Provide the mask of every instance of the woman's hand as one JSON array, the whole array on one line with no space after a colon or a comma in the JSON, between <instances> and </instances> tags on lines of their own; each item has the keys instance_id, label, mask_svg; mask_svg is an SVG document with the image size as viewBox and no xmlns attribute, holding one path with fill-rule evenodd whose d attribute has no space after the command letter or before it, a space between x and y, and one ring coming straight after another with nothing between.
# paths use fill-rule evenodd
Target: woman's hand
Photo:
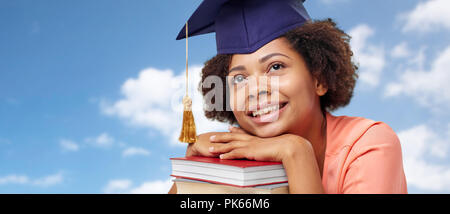
<instances>
[{"instance_id":1,"label":"woman's hand","mask_svg":"<svg viewBox=\"0 0 450 214\"><path fill-rule=\"evenodd\" d=\"M186 157L195 156L215 157L218 157L218 155L213 153L209 153L208 149L212 144L209 139L212 135L220 134L220 132L211 132L207 133L201 134L197 136L197 142L189 144L186 151Z\"/></svg>"},{"instance_id":2,"label":"woman's hand","mask_svg":"<svg viewBox=\"0 0 450 214\"><path fill-rule=\"evenodd\" d=\"M223 134L229 132L210 132L208 133L204 133L197 136L197 141L198 142L189 144L186 151L186 155L187 157L192 156L196 156L215 157L219 157L219 153L213 153L209 152L209 148L215 145L217 145L217 143L213 143L210 141L210 137L214 135L218 135ZM229 131L235 133L247 134L248 136L248 133L241 129L236 127L230 126L229 127ZM228 142L223 142L224 144Z\"/></svg>"},{"instance_id":3,"label":"woman's hand","mask_svg":"<svg viewBox=\"0 0 450 214\"><path fill-rule=\"evenodd\" d=\"M304 138L290 134L286 134L270 138L262 138L251 135L239 128L235 127L230 128L230 132L211 134L209 140L212 142L207 150L212 154L214 154L222 159L245 159L263 161L276 161L281 162L288 157L292 155L294 151L299 149L303 145L310 146L309 142Z\"/></svg>"}]
</instances>

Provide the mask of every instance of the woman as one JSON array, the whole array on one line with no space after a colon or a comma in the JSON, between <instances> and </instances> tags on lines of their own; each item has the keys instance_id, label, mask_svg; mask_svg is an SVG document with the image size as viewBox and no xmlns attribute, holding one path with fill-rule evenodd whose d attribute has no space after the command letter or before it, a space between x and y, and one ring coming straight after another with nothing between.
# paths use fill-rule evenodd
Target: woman
<instances>
[{"instance_id":1,"label":"woman","mask_svg":"<svg viewBox=\"0 0 450 214\"><path fill-rule=\"evenodd\" d=\"M218 43L218 55L206 62L202 72L202 80L214 74L228 83L223 93L231 92L221 100L214 100L223 103L224 108L232 111L209 110L204 112L208 118L239 125L239 127L230 127L230 132L205 133L198 136L198 142L188 146L186 156L200 156L219 157L223 159L246 159L264 161L278 161L283 163L288 179L290 193L407 193L406 181L403 170L400 143L394 131L386 124L359 117L333 116L330 112L349 103L352 96L357 76L356 72L357 68L351 60L352 54L349 44L350 37L337 27L331 19L320 21L311 21L300 1L279 1L273 0L261 1L253 5L248 0L223 4L215 21L216 39ZM235 48L231 51L223 34L229 34L230 28L223 30L218 22L236 20L236 14L252 15L260 13L266 18L268 10L263 9L265 5L272 10L276 4L280 5L276 18L293 8L306 20L299 25L293 25L289 18L283 20L291 26L281 34L266 40L254 47L248 47L251 42L244 43L244 51ZM263 29L269 28L271 20L269 15L268 22L251 27ZM248 18L244 18L246 36L251 35ZM214 89L201 87L204 96ZM274 25L277 32L281 25ZM170 192L177 192L174 186ZM275 98L276 102L266 102ZM257 84L251 84L254 78ZM259 9L252 10L252 6Z\"/></svg>"}]
</instances>

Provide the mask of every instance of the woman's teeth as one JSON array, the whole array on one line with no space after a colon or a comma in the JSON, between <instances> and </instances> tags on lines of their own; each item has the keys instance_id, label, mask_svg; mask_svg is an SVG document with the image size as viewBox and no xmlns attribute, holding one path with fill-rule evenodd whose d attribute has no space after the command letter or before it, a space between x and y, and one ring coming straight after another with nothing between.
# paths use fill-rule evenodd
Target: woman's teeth
<instances>
[{"instance_id":1,"label":"woman's teeth","mask_svg":"<svg viewBox=\"0 0 450 214\"><path fill-rule=\"evenodd\" d=\"M275 111L279 109L279 105L272 105L274 106L269 106L259 110L252 112L253 117L254 117L270 113L270 112Z\"/></svg>"}]
</instances>

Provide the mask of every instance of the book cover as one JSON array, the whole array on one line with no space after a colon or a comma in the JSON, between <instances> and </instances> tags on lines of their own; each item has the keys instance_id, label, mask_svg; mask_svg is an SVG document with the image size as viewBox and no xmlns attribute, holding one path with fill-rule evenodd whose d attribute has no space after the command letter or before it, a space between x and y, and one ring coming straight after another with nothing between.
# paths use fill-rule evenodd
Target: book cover
<instances>
[{"instance_id":1,"label":"book cover","mask_svg":"<svg viewBox=\"0 0 450 214\"><path fill-rule=\"evenodd\" d=\"M272 162L245 160L244 159L240 160L224 160L219 158L205 157L196 156L193 156L189 157L169 158L172 160L191 161L198 162L214 164L231 166L243 168L254 167L262 166L277 165L282 165L282 163L280 162Z\"/></svg>"}]
</instances>

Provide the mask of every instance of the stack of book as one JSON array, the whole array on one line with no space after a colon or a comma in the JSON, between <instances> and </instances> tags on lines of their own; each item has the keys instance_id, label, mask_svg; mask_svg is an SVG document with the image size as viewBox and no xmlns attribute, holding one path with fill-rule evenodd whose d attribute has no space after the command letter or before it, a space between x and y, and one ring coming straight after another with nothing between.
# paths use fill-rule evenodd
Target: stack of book
<instances>
[{"instance_id":1,"label":"stack of book","mask_svg":"<svg viewBox=\"0 0 450 214\"><path fill-rule=\"evenodd\" d=\"M218 158L200 157L184 157L180 158L171 158L172 164L172 172L171 176L175 177L174 182L177 188L177 193L182 194L260 194L281 194L288 193L288 180L284 169L282 163L278 162L268 162L244 160L222 160Z\"/></svg>"}]
</instances>

